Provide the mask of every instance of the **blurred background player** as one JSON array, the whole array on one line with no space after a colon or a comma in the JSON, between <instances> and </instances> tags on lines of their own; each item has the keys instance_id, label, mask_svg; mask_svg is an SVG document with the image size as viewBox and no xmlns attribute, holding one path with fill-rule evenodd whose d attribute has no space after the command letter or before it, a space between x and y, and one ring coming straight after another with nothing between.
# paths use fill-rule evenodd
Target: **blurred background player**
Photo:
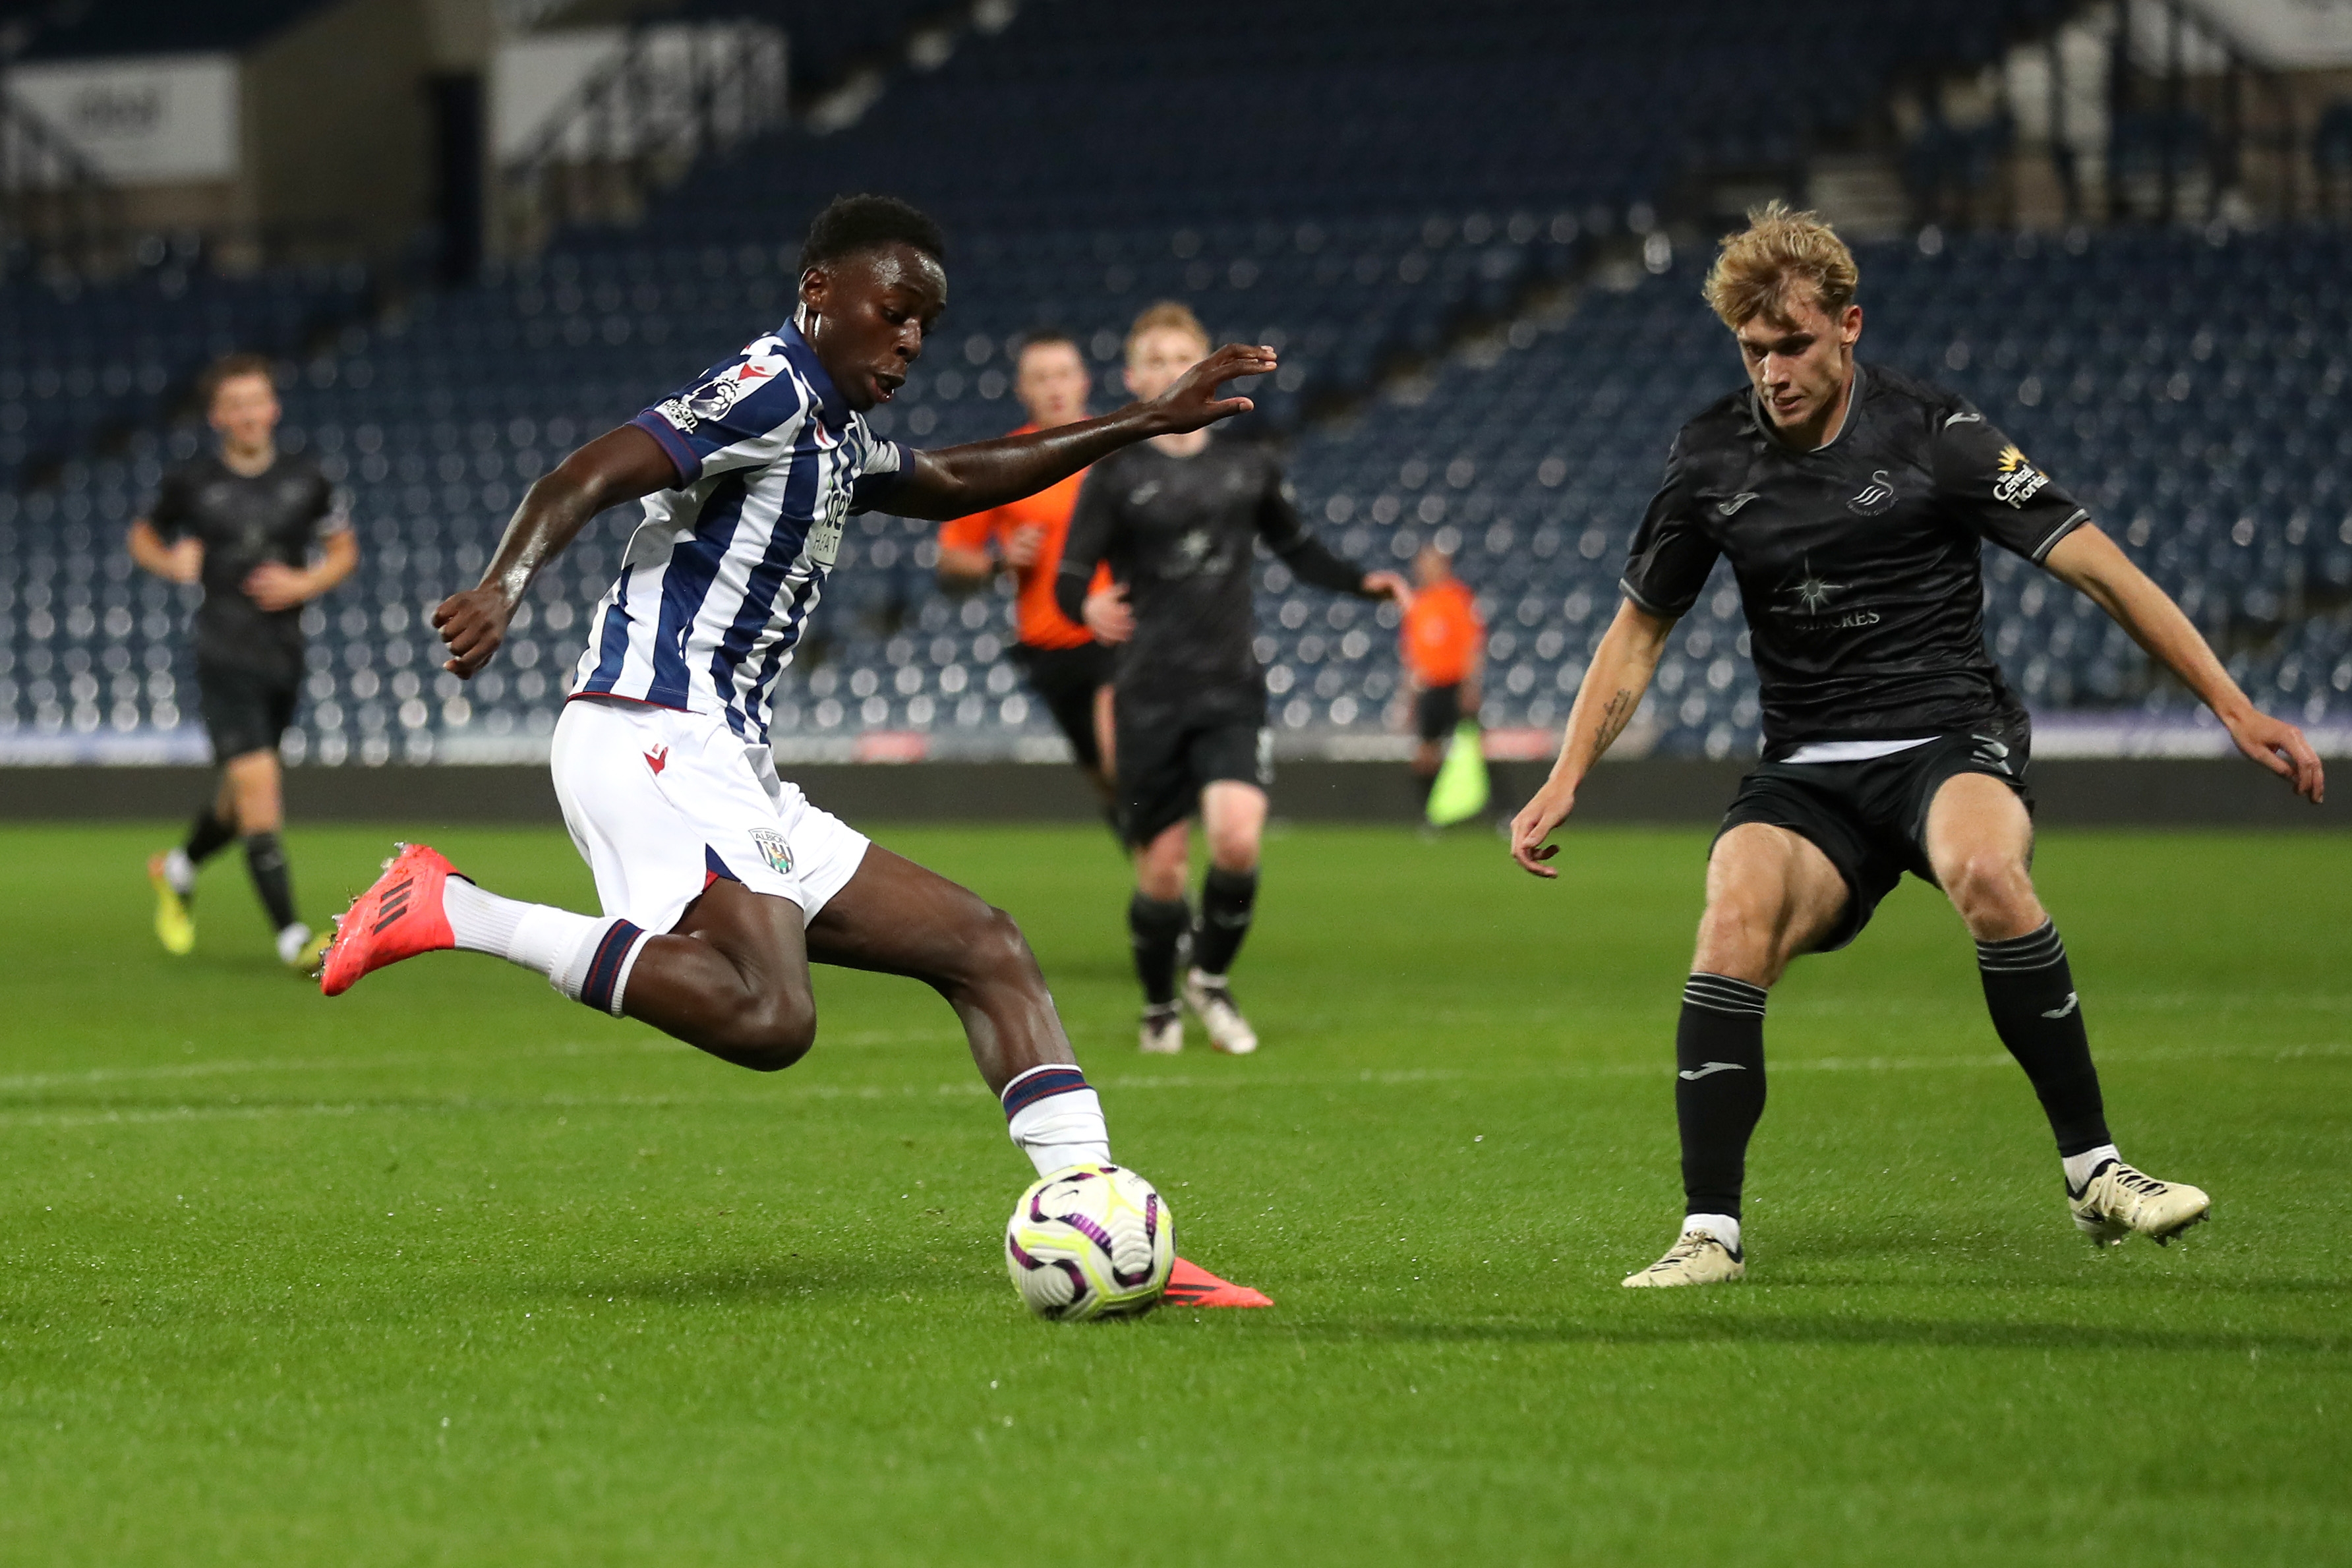
<instances>
[{"instance_id":1,"label":"blurred background player","mask_svg":"<svg viewBox=\"0 0 2352 1568\"><path fill-rule=\"evenodd\" d=\"M128 552L141 568L173 582L202 583L205 595L194 620L196 667L202 713L221 777L217 793L199 811L184 842L149 862L158 901L156 932L168 952L184 955L194 942L190 905L202 862L240 837L252 881L276 932L278 956L299 971L313 968L326 942L298 918L283 845L279 740L294 716L305 672L300 607L340 584L359 564L358 544L329 481L310 458L279 452L273 438L281 413L267 356L236 353L216 362L205 376L201 391L220 446L165 472L152 507L128 530Z\"/></svg>"},{"instance_id":2,"label":"blurred background player","mask_svg":"<svg viewBox=\"0 0 2352 1568\"><path fill-rule=\"evenodd\" d=\"M1465 717L1475 725L1479 712L1486 631L1470 589L1453 572L1453 554L1433 543L1423 548L1415 559L1416 592L1403 615L1400 634L1417 745L1411 767L1425 810L1453 736Z\"/></svg>"},{"instance_id":3,"label":"blurred background player","mask_svg":"<svg viewBox=\"0 0 2352 1568\"><path fill-rule=\"evenodd\" d=\"M974 589L990 583L1001 564L1015 575L1018 636L1010 655L1070 744L1077 763L1110 808L1113 803L1110 700L1112 652L1055 604L1054 585L1084 470L1034 495L947 523L940 533L940 580L950 589ZM1019 349L1014 392L1030 417L1013 436L1057 428L1087 418L1090 376L1076 341L1060 331L1031 333ZM1095 586L1108 586L1107 572Z\"/></svg>"},{"instance_id":4,"label":"blurred background player","mask_svg":"<svg viewBox=\"0 0 2352 1568\"><path fill-rule=\"evenodd\" d=\"M1175 976L1187 936L1192 946L1183 998L1200 1015L1215 1049L1237 1055L1255 1051L1257 1039L1234 1002L1226 977L1251 924L1272 768L1264 674L1254 651L1254 550L1261 538L1305 584L1410 605L1412 589L1393 571L1365 572L1331 553L1302 526L1287 479L1264 447L1202 430L1151 439L1101 458L1083 486L1055 589L1061 609L1107 643L1122 644L1113 704L1118 817L1139 872L1129 922L1144 1001L1139 1049L1160 1054L1181 1050L1182 1024ZM1126 385L1139 402L1157 399L1209 353L1207 332L1186 306L1163 301L1139 315L1126 340ZM1201 815L1211 849L1197 927L1186 901L1192 816ZM1108 560L1115 586L1091 590L1099 563Z\"/></svg>"}]
</instances>

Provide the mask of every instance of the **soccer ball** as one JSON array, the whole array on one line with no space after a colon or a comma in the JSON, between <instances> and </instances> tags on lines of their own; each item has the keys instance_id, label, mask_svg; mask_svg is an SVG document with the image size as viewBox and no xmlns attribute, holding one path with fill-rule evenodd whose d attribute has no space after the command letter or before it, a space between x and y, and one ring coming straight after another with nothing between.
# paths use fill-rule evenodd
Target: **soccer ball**
<instances>
[{"instance_id":1,"label":"soccer ball","mask_svg":"<svg viewBox=\"0 0 2352 1568\"><path fill-rule=\"evenodd\" d=\"M1007 1226L1005 1244L1008 1270L1025 1304L1037 1315L1060 1322L1143 1312L1158 1302L1169 1281L1175 1256L1173 1215L1151 1184L1132 1170L1110 1165L1081 1165L1062 1169L1036 1182L1022 1196Z\"/></svg>"}]
</instances>

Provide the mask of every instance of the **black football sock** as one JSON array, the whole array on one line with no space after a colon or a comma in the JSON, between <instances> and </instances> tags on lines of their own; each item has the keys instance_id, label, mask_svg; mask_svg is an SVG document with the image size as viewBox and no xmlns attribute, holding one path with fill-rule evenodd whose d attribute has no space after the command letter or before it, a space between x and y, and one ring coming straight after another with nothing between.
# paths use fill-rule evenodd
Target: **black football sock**
<instances>
[{"instance_id":1,"label":"black football sock","mask_svg":"<svg viewBox=\"0 0 2352 1568\"><path fill-rule=\"evenodd\" d=\"M1414 777L1419 801L1425 814L1433 789L1437 776L1435 771L1423 773L1416 771Z\"/></svg>"},{"instance_id":2,"label":"black football sock","mask_svg":"<svg viewBox=\"0 0 2352 1568\"><path fill-rule=\"evenodd\" d=\"M2028 1075L2048 1117L2063 1158L2095 1149L2111 1142L2104 1118L2102 1096L2067 956L2054 923L2046 922L2035 931L2013 939L1977 944L1980 975L1990 1014L2000 1037Z\"/></svg>"},{"instance_id":3,"label":"black football sock","mask_svg":"<svg viewBox=\"0 0 2352 1568\"><path fill-rule=\"evenodd\" d=\"M274 831L247 835L244 841L248 869L255 886L269 915L274 929L282 931L297 923L288 863L278 835Z\"/></svg>"},{"instance_id":4,"label":"black football sock","mask_svg":"<svg viewBox=\"0 0 2352 1568\"><path fill-rule=\"evenodd\" d=\"M213 804L208 802L195 818L182 847L183 852L192 863L199 865L237 837L235 823L221 819Z\"/></svg>"},{"instance_id":5,"label":"black football sock","mask_svg":"<svg viewBox=\"0 0 2352 1568\"><path fill-rule=\"evenodd\" d=\"M1191 910L1183 899L1166 901L1149 898L1139 891L1131 900L1129 917L1136 970L1149 1004L1164 1007L1175 999L1179 948L1191 925Z\"/></svg>"},{"instance_id":6,"label":"black football sock","mask_svg":"<svg viewBox=\"0 0 2352 1568\"><path fill-rule=\"evenodd\" d=\"M1745 981L1706 973L1693 973L1686 984L1676 1035L1677 1077L1675 1091L1687 1213L1739 1217L1746 1149L1767 1100L1762 1043L1767 990Z\"/></svg>"},{"instance_id":7,"label":"black football sock","mask_svg":"<svg viewBox=\"0 0 2352 1568\"><path fill-rule=\"evenodd\" d=\"M1248 932L1252 921L1258 880L1257 871L1232 872L1212 866L1204 879L1201 914L1193 936L1193 966L1209 976L1226 976Z\"/></svg>"}]
</instances>

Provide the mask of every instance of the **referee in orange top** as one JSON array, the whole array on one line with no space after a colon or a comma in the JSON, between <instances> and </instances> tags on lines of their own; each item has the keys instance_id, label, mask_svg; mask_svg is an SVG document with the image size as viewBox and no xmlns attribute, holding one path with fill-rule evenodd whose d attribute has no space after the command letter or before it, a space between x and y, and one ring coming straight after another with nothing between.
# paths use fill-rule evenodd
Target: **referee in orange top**
<instances>
[{"instance_id":1,"label":"referee in orange top","mask_svg":"<svg viewBox=\"0 0 2352 1568\"><path fill-rule=\"evenodd\" d=\"M1486 632L1470 589L1453 573L1451 554L1433 544L1421 549L1415 562L1417 591L1402 622L1402 653L1413 701L1413 719L1418 743L1411 766L1425 809L1449 741L1465 714L1475 721L1479 711Z\"/></svg>"},{"instance_id":2,"label":"referee in orange top","mask_svg":"<svg viewBox=\"0 0 2352 1568\"><path fill-rule=\"evenodd\" d=\"M999 507L950 521L940 529L938 573L944 587L968 591L989 583L1001 563L1016 576L1018 641L1010 652L1032 691L1045 704L1107 805L1113 801L1110 688L1113 652L1062 613L1055 600L1054 586L1084 469L1045 489ZM1014 392L1030 418L1013 435L1050 429L1086 419L1090 377L1077 343L1059 331L1038 331L1025 338L1019 350ZM1108 569L1098 571L1094 588L1108 587Z\"/></svg>"}]
</instances>

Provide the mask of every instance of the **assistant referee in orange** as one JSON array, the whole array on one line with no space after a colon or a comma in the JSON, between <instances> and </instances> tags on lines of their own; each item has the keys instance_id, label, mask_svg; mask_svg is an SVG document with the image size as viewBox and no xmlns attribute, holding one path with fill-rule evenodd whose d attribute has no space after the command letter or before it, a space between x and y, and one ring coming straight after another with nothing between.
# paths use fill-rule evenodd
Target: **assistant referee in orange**
<instances>
[{"instance_id":1,"label":"assistant referee in orange","mask_svg":"<svg viewBox=\"0 0 2352 1568\"><path fill-rule=\"evenodd\" d=\"M1452 570L1452 556L1433 544L1421 549L1415 562L1416 593L1400 629L1402 654L1412 696L1412 719L1418 741L1411 766L1425 809L1445 755L1447 744L1465 716L1475 721L1481 706L1481 685L1486 633L1472 591Z\"/></svg>"},{"instance_id":2,"label":"assistant referee in orange","mask_svg":"<svg viewBox=\"0 0 2352 1568\"><path fill-rule=\"evenodd\" d=\"M1060 612L1053 590L1085 470L1042 491L999 507L947 522L940 534L939 576L950 590L969 590L988 584L1002 567L1015 578L1018 640L1010 652L1032 692L1043 702L1070 745L1079 766L1108 805L1113 800L1110 689L1113 652ZM1024 339L1018 352L1014 392L1030 418L1013 435L1049 429L1086 419L1090 377L1076 341L1059 332L1039 331ZM1097 573L1097 589L1108 585L1108 570Z\"/></svg>"}]
</instances>

